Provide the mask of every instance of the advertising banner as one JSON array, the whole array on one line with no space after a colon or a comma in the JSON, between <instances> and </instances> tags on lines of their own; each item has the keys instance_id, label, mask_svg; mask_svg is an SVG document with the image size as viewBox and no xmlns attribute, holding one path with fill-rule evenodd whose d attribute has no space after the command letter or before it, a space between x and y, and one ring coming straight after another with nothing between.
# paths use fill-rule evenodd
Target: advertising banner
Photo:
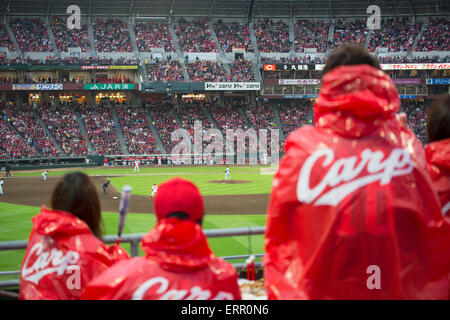
<instances>
[{"instance_id":1,"label":"advertising banner","mask_svg":"<svg viewBox=\"0 0 450 320\"><path fill-rule=\"evenodd\" d=\"M431 70L450 69L450 63L420 63L416 64L410 63L412 64L381 64L381 68L384 70ZM316 65L315 66L315 70L323 70L323 69L325 65L323 64L318 64Z\"/></svg>"},{"instance_id":2,"label":"advertising banner","mask_svg":"<svg viewBox=\"0 0 450 320\"><path fill-rule=\"evenodd\" d=\"M84 84L84 90L135 90L135 84Z\"/></svg>"},{"instance_id":3,"label":"advertising banner","mask_svg":"<svg viewBox=\"0 0 450 320\"><path fill-rule=\"evenodd\" d=\"M213 91L240 90L260 90L260 83L258 82L205 82L205 90L208 91Z\"/></svg>"},{"instance_id":4,"label":"advertising banner","mask_svg":"<svg viewBox=\"0 0 450 320\"><path fill-rule=\"evenodd\" d=\"M420 85L422 81L420 80L422 79L392 79L392 80L394 84L403 85Z\"/></svg>"},{"instance_id":5,"label":"advertising banner","mask_svg":"<svg viewBox=\"0 0 450 320\"><path fill-rule=\"evenodd\" d=\"M63 90L63 84L13 84L12 86L12 90Z\"/></svg>"},{"instance_id":6,"label":"advertising banner","mask_svg":"<svg viewBox=\"0 0 450 320\"><path fill-rule=\"evenodd\" d=\"M320 84L320 80L318 79L279 79L279 85L318 85Z\"/></svg>"},{"instance_id":7,"label":"advertising banner","mask_svg":"<svg viewBox=\"0 0 450 320\"><path fill-rule=\"evenodd\" d=\"M310 69L308 65L302 64L264 64L264 71L295 71L308 70Z\"/></svg>"},{"instance_id":8,"label":"advertising banner","mask_svg":"<svg viewBox=\"0 0 450 320\"><path fill-rule=\"evenodd\" d=\"M98 70L96 69L105 70L115 70L119 69L124 70L138 69L138 66L136 65L113 65L109 66L81 66L81 70Z\"/></svg>"},{"instance_id":9,"label":"advertising banner","mask_svg":"<svg viewBox=\"0 0 450 320\"><path fill-rule=\"evenodd\" d=\"M426 84L429 85L449 85L450 83L450 79L446 78L448 79L443 78L445 79L426 79Z\"/></svg>"}]
</instances>

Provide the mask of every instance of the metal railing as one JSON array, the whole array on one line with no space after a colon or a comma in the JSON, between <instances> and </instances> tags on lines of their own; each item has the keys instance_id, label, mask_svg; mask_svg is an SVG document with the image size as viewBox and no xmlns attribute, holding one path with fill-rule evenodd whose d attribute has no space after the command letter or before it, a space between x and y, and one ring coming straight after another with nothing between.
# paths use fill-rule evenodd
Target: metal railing
<instances>
[{"instance_id":1,"label":"metal railing","mask_svg":"<svg viewBox=\"0 0 450 320\"><path fill-rule=\"evenodd\" d=\"M241 236L260 235L265 233L265 227L246 227L244 228L212 229L207 229L203 231L207 238L212 238L236 236ZM128 243L130 244L130 255L133 257L138 256L139 252L139 245L142 238L146 233L140 233L138 234L126 234L121 237L121 244ZM0 242L0 251L27 249L28 240L22 240L20 241L14 241ZM10 275L14 275L17 279L9 280L4 280L0 281L0 288L18 287L20 283L19 277L21 273L18 271L5 271L0 272L0 276ZM103 236L103 242L109 244L116 243L117 237L116 235ZM228 256L220 257L226 260L243 259L248 258L250 255L234 255L232 256ZM238 270L242 270L246 267L246 263L236 263L232 265ZM262 262L255 262L255 268L262 268ZM264 256L264 254L254 254L255 257L259 258ZM2 296L1 291L0 296Z\"/></svg>"}]
</instances>

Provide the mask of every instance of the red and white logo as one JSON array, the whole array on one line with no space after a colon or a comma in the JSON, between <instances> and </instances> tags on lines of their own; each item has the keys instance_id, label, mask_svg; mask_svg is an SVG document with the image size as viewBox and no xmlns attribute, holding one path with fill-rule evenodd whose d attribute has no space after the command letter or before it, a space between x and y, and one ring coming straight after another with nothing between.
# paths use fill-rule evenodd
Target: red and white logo
<instances>
[{"instance_id":1,"label":"red and white logo","mask_svg":"<svg viewBox=\"0 0 450 320\"><path fill-rule=\"evenodd\" d=\"M155 290L156 294L160 295L159 300L206 300L210 299L212 295L210 290L207 289L203 290L200 286L195 286L191 288L185 289L173 289L169 290L169 282L166 278L162 277L154 277L142 283L134 293L132 297L133 300L142 300L146 293L151 289ZM233 294L229 293L230 292L219 291L211 300L233 300L234 298Z\"/></svg>"},{"instance_id":2,"label":"red and white logo","mask_svg":"<svg viewBox=\"0 0 450 320\"><path fill-rule=\"evenodd\" d=\"M390 155L384 160L385 156L382 151L372 151L368 148L363 150L360 155L359 164L357 155L346 158L334 159L334 151L329 148L323 148L318 150L308 157L300 171L297 187L297 197L300 202L307 203L313 203L314 206L325 205L336 206L348 195L360 188L374 182L379 181L380 185L385 185L389 183L393 177L404 175L411 173L414 167L409 154L406 150L399 148L393 149ZM322 167L330 166L327 172L319 183L312 188L310 182L311 172L314 167L320 158L323 158ZM328 191L324 192L327 187L332 187ZM364 170L366 172L361 175Z\"/></svg>"},{"instance_id":3,"label":"red and white logo","mask_svg":"<svg viewBox=\"0 0 450 320\"><path fill-rule=\"evenodd\" d=\"M71 266L75 265L79 259L79 253L68 250L65 254L61 251L54 248L50 251L44 251L42 243L36 243L30 250L28 256L26 257L22 272L22 279L38 284L41 278L49 274L54 273L61 275ZM30 265L30 261L34 262Z\"/></svg>"},{"instance_id":4,"label":"red and white logo","mask_svg":"<svg viewBox=\"0 0 450 320\"><path fill-rule=\"evenodd\" d=\"M275 71L276 69L276 65L274 64L265 64L264 66L264 70L267 71Z\"/></svg>"}]
</instances>

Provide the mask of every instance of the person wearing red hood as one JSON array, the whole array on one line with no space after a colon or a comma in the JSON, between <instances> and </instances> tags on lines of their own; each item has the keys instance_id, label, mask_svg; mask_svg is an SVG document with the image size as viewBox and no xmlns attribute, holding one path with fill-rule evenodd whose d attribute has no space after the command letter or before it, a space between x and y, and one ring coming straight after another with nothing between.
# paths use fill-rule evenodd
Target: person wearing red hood
<instances>
[{"instance_id":1,"label":"person wearing red hood","mask_svg":"<svg viewBox=\"0 0 450 320\"><path fill-rule=\"evenodd\" d=\"M237 280L237 274L233 266L221 259L215 257L209 246L201 227L204 211L203 199L197 187L189 181L179 178L175 178L161 184L154 200L154 207L157 219L157 225L146 235L142 239L142 248L145 253L145 257L139 257L126 261L120 262L100 275L89 284L81 299L134 300L241 300L241 295Z\"/></svg>"},{"instance_id":2,"label":"person wearing red hood","mask_svg":"<svg viewBox=\"0 0 450 320\"><path fill-rule=\"evenodd\" d=\"M396 115L400 103L398 94L392 81L380 68L379 62L361 47L348 45L334 52L329 58L323 72L321 92L314 106L314 119L317 126L304 126L288 136L285 145L286 152L273 181L273 188L269 204L265 244L266 253L264 260L265 285L269 299L447 299L450 265L450 225L443 219L438 198L427 170L423 146Z\"/></svg>"},{"instance_id":3,"label":"person wearing red hood","mask_svg":"<svg viewBox=\"0 0 450 320\"><path fill-rule=\"evenodd\" d=\"M430 143L426 146L425 150L428 163L428 170L438 193L442 207L442 213L450 220L450 203L450 95L445 95L434 102L430 107L427 119L427 132Z\"/></svg>"},{"instance_id":4,"label":"person wearing red hood","mask_svg":"<svg viewBox=\"0 0 450 320\"><path fill-rule=\"evenodd\" d=\"M68 300L79 299L88 282L101 272L121 260L130 258L125 250L118 246L107 247L101 240L101 215L100 202L95 187L87 175L80 172L76 172L65 175L55 188L52 195L51 202L52 210L42 206L41 212L32 219L33 225L21 268L20 299L27 300Z\"/></svg>"}]
</instances>

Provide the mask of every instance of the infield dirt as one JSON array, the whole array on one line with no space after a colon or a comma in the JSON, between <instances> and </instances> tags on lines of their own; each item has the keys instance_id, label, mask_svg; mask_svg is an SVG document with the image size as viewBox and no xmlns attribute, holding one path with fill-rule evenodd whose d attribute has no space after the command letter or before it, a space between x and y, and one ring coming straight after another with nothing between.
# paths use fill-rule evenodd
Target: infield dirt
<instances>
[{"instance_id":1,"label":"infield dirt","mask_svg":"<svg viewBox=\"0 0 450 320\"><path fill-rule=\"evenodd\" d=\"M41 177L14 177L10 178L5 178L4 189L4 193L0 198L0 202L12 203L22 205L37 206L45 205L50 208L50 203L51 193L61 177L48 177L47 181L43 181ZM266 212L269 199L269 194L258 194L256 195L228 195L204 196L205 208L206 214L224 215L253 214L265 214ZM103 194L102 184L107 180L107 176L101 177L91 177L91 178L97 189L103 212L117 212L119 207L119 200L112 199L115 197L120 198L120 193L111 184L108 189L108 194ZM138 195L132 195L129 211L131 213L154 213L153 208L153 201L148 196Z\"/></svg>"}]
</instances>

